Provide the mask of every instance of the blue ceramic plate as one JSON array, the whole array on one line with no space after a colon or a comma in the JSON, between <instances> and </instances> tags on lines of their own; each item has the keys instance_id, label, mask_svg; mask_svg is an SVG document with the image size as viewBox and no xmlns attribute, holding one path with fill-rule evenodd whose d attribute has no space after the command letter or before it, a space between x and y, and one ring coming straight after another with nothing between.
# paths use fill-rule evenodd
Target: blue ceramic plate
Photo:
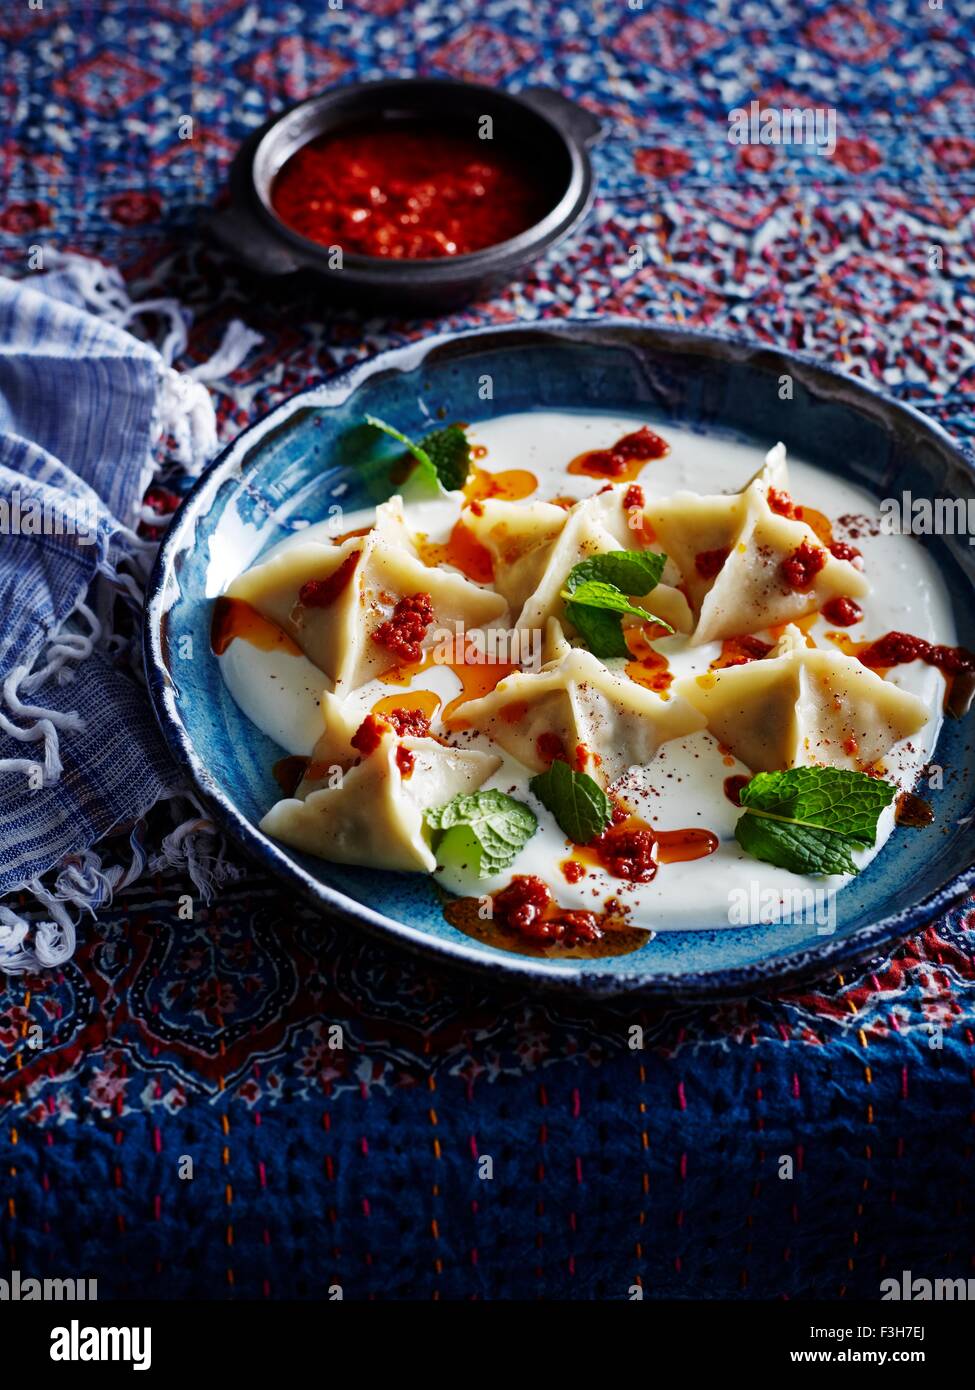
<instances>
[{"instance_id":1,"label":"blue ceramic plate","mask_svg":"<svg viewBox=\"0 0 975 1390\"><path fill-rule=\"evenodd\" d=\"M798 924L662 933L639 952L614 958L559 961L517 955L472 941L446 923L433 884L425 878L335 865L295 853L263 836L256 823L278 794L271 767L283 752L245 719L226 691L208 641L212 601L231 579L291 530L326 515L337 487L345 510L377 501L348 457L349 433L371 412L419 435L431 417L472 420L480 377L491 375L494 400L481 406L482 417L549 407L641 414L652 424L676 424L701 433L751 441L762 450L776 438L811 463L849 478L877 496L973 497L972 465L944 431L917 412L809 361L742 342L628 323L562 322L548 326L493 329L431 340L386 353L299 394L242 433L200 480L179 511L159 555L146 602L146 647L149 685L161 725L176 755L229 830L282 881L353 924L432 955L536 982L602 994L633 990L676 993L742 990L869 953L921 926L970 892L975 883L970 818L975 807L975 716L945 723L935 758L946 770L943 790L932 793L936 824L924 833L898 829L869 868L837 896L838 928L827 937ZM975 648L975 550L963 536L926 539L953 597L960 642ZM779 380L787 373L793 380L793 399L780 400Z\"/></svg>"}]
</instances>

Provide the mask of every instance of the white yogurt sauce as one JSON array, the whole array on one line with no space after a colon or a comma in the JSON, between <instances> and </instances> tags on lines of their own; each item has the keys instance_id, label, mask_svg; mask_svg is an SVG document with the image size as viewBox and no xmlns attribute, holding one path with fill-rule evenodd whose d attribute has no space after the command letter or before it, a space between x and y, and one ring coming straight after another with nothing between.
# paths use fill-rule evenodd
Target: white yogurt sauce
<instances>
[{"instance_id":1,"label":"white yogurt sauce","mask_svg":"<svg viewBox=\"0 0 975 1390\"><path fill-rule=\"evenodd\" d=\"M733 838L739 811L723 793L725 778L750 771L735 759L726 761L714 739L704 732L663 745L650 765L619 789L635 814L661 830L707 828L722 840L717 852L703 859L662 865L650 884L631 884L593 869L577 885L568 884L557 866L573 852L550 814L527 790L531 772L480 734L462 742L501 754L503 765L487 783L529 803L539 819L539 829L504 875L483 881L457 870L436 875L446 888L469 897L496 892L516 874L535 874L549 884L561 906L599 911L610 896L626 905L632 925L657 931L742 925L741 903L760 904L763 917L795 893L842 889L849 877L814 878L797 875L745 856ZM646 417L542 411L508 416L469 427L469 438L488 450L480 465L492 471L528 469L538 477L537 498L590 496L605 480L566 474L566 463L583 451L610 447L618 438L649 422ZM860 601L865 619L847 630L853 641L878 638L890 630L902 630L940 644L955 645L957 639L949 599L934 563L911 537L860 533L854 543L862 551L872 593ZM220 659L223 677L243 713L290 754L309 755L321 729L321 673L306 659L280 651L264 652L237 638ZM661 425L671 453L644 466L638 480L648 500L684 489L703 494L739 491L763 463L764 449ZM922 731L895 747L883 760L888 779L909 790L932 755L940 726L944 679L934 667L914 661L894 668L888 679L922 699L933 715ZM790 492L796 502L820 510L832 520L852 514L876 522L879 501L862 490L789 455ZM458 514L461 499L405 503L410 526L435 541L445 540ZM720 642L691 648L677 636L655 644L667 656L674 677L705 672L720 651ZM308 527L276 546L276 550L371 524L374 514L363 510ZM413 684L451 699L461 690L459 680L449 668L435 665L420 673ZM349 696L366 713L378 699L400 689L373 681ZM874 857L894 828L893 808L882 815L876 847L853 856L862 868ZM822 634L834 627L820 616L808 630L819 647L834 649ZM624 661L606 663L622 670Z\"/></svg>"}]
</instances>

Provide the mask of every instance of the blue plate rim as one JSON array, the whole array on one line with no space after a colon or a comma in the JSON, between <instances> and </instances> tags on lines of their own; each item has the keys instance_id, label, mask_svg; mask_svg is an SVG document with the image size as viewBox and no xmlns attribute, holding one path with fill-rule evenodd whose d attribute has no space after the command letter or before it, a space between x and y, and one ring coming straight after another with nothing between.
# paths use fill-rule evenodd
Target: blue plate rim
<instances>
[{"instance_id":1,"label":"blue plate rim","mask_svg":"<svg viewBox=\"0 0 975 1390\"><path fill-rule=\"evenodd\" d=\"M367 906L303 870L236 809L208 772L179 716L162 646L168 588L176 581L175 561L183 539L222 487L245 463L253 446L313 397L316 409L342 404L369 378L391 371L413 372L434 352L460 344L508 336L559 340L611 333L650 335L673 350L684 343L745 359L757 354L804 365L826 379L933 434L974 478L975 455L920 409L809 355L742 335L655 324L615 315L602 318L515 321L425 337L379 352L287 397L243 429L212 459L183 499L160 546L146 586L143 616L143 655L150 701L168 746L222 826L257 860L315 904L415 953L485 973L493 972L557 992L606 997L617 995L733 997L760 987L787 985L807 976L868 959L873 952L910 934L966 899L975 889L975 864L955 875L921 901L846 935L791 954L778 954L744 966L648 976L638 970L606 972L552 971L553 962L499 952L486 953L479 945L440 939Z\"/></svg>"}]
</instances>

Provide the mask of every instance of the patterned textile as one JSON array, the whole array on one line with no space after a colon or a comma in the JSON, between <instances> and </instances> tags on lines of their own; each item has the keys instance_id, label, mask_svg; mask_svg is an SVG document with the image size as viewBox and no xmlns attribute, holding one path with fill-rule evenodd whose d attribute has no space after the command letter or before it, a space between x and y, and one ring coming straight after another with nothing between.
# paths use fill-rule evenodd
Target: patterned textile
<instances>
[{"instance_id":1,"label":"patterned textile","mask_svg":"<svg viewBox=\"0 0 975 1390\"><path fill-rule=\"evenodd\" d=\"M175 872L140 881L80 930L79 953L60 973L8 981L0 997L0 1262L34 1275L97 1274L101 1295L312 1297L339 1283L348 1298L495 1298L672 1296L874 1298L886 1274L955 1278L973 1273L972 1169L975 1104L975 922L970 904L862 971L727 1005L590 1006L445 972L320 917L244 866L241 878L208 907ZM134 298L177 295L195 311L187 361L205 359L235 315L265 338L219 393L224 438L285 394L374 349L431 332L432 322L360 318L237 273L198 231L199 212L218 196L235 145L279 105L335 81L423 72L511 86L555 85L603 117L596 208L581 232L502 295L437 321L441 328L547 315L628 314L703 326L802 348L911 400L961 437L973 427L972 224L975 207L974 5L968 0L936 10L908 1L729 6L706 0L652 4L534 0L370 0L338 9L286 0L104 0L63 10L10 8L0 20L1 253L16 267L32 243L76 248L121 265ZM751 101L836 108L836 151L729 144L727 112Z\"/></svg>"},{"instance_id":2,"label":"patterned textile","mask_svg":"<svg viewBox=\"0 0 975 1390\"><path fill-rule=\"evenodd\" d=\"M78 276L64 271L31 283L0 280L0 623L0 671L8 714L0 711L0 820L3 830L0 894L35 879L70 851L84 850L106 830L136 820L178 780L153 719L123 665L127 644L113 632L115 606L126 599L150 549L131 529L152 472L152 447L161 429L162 405L172 372L154 350L76 306ZM26 924L9 919L0 929L0 970L39 963L24 946ZM61 922L43 934L37 954L42 965L61 964L70 952L72 933Z\"/></svg>"}]
</instances>

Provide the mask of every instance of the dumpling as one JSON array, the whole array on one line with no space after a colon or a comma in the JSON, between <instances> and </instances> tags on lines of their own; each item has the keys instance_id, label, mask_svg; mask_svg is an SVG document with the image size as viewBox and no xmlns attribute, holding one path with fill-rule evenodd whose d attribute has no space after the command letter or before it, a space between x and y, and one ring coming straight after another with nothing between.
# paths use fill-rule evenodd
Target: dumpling
<instances>
[{"instance_id":1,"label":"dumpling","mask_svg":"<svg viewBox=\"0 0 975 1390\"><path fill-rule=\"evenodd\" d=\"M749 633L788 623L819 610L831 597L860 597L870 589L862 573L850 561L835 558L806 523L773 510L768 495L787 494L788 480L784 446L780 443L770 450L764 466L741 493L731 496L699 496L684 492L648 503L644 514L657 543L674 560L683 577L683 586L698 619L690 640L694 644Z\"/></svg>"},{"instance_id":2,"label":"dumpling","mask_svg":"<svg viewBox=\"0 0 975 1390\"><path fill-rule=\"evenodd\" d=\"M807 765L823 765L860 770L871 766L901 740L919 732L930 716L924 703L845 654L808 647L800 630L790 625L768 658L681 679L673 688L706 717L708 731L754 771L772 771Z\"/></svg>"},{"instance_id":3,"label":"dumpling","mask_svg":"<svg viewBox=\"0 0 975 1390\"><path fill-rule=\"evenodd\" d=\"M569 627L560 593L573 566L586 558L616 550L642 548L640 532L628 530L622 499L626 489L617 487L578 503L567 511L546 502L516 503L490 499L465 510L465 524L492 555L496 585L514 611L521 605L515 629L543 629L549 617L558 617ZM666 583L659 583L648 595L634 599L679 631L690 632L694 620L683 593Z\"/></svg>"},{"instance_id":4,"label":"dumpling","mask_svg":"<svg viewBox=\"0 0 975 1390\"><path fill-rule=\"evenodd\" d=\"M434 645L436 631L460 622L467 631L497 622L507 610L502 596L472 583L457 574L425 566L416 556L402 514L400 498L377 508L376 527L365 536L350 538L338 547L310 541L285 548L236 578L226 593L231 597L243 599L286 631L341 692L353 689L402 661L395 649L375 639L401 601L428 594L433 616L418 643L421 649Z\"/></svg>"},{"instance_id":5,"label":"dumpling","mask_svg":"<svg viewBox=\"0 0 975 1390\"><path fill-rule=\"evenodd\" d=\"M564 756L578 771L586 771L608 785L632 766L649 764L662 743L704 729L706 720L682 699L666 701L622 675L614 674L587 650L570 648L553 633L559 658L536 673L515 673L503 679L491 694L458 707L454 726L471 727L483 733L534 771L543 771L555 757Z\"/></svg>"},{"instance_id":6,"label":"dumpling","mask_svg":"<svg viewBox=\"0 0 975 1390\"><path fill-rule=\"evenodd\" d=\"M565 524L566 512L561 507L541 501L517 502L489 498L472 502L464 511L462 517L465 527L490 554L494 571L494 584L514 612L518 611L532 592L544 568L550 548Z\"/></svg>"},{"instance_id":7,"label":"dumpling","mask_svg":"<svg viewBox=\"0 0 975 1390\"><path fill-rule=\"evenodd\" d=\"M395 730L381 721L377 746L344 774L339 785L309 791L302 800L299 796L278 801L262 819L260 829L294 848L331 861L391 870L432 872L436 865L422 813L427 809L445 804L458 794L474 791L496 771L502 760L493 754L447 747L430 738L398 737Z\"/></svg>"}]
</instances>

